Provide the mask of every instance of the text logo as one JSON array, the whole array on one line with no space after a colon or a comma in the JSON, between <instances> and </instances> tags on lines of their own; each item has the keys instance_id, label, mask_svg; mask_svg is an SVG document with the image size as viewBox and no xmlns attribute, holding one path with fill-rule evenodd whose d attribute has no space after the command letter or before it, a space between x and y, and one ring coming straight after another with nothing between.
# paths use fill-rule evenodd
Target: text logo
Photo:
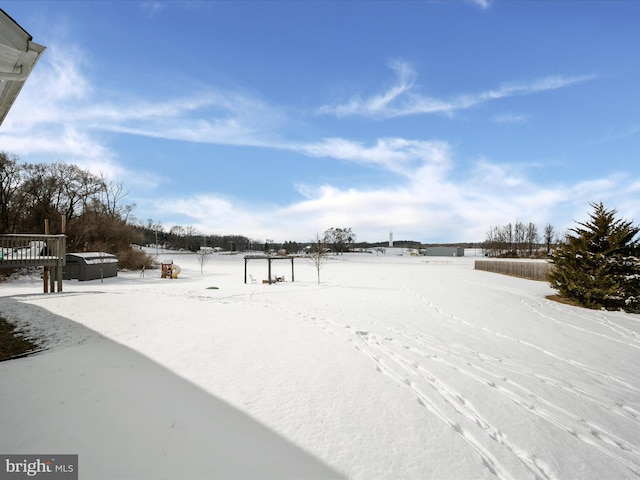
<instances>
[{"instance_id":1,"label":"text logo","mask_svg":"<svg viewBox=\"0 0 640 480\"><path fill-rule=\"evenodd\" d=\"M78 455L65 454L61 455L0 455L0 480L36 479L51 480L78 480Z\"/></svg>"}]
</instances>

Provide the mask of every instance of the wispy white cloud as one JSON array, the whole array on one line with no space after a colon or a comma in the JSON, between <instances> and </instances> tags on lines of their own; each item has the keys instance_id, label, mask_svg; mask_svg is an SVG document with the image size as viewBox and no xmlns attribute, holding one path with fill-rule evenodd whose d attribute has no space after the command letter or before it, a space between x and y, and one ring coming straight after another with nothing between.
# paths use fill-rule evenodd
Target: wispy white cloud
<instances>
[{"instance_id":1,"label":"wispy white cloud","mask_svg":"<svg viewBox=\"0 0 640 480\"><path fill-rule=\"evenodd\" d=\"M453 199L459 197L459 189L448 175L452 160L452 149L447 143L438 141L426 142L395 138L380 139L370 146L340 138L333 138L310 144L296 145L294 150L312 157L325 157L358 164L368 168L377 168L396 174L396 181L390 181L389 186L376 189L365 189L358 187L343 189L327 184L316 185L311 183L297 185L300 200L284 205L254 205L242 207L242 203L215 195L173 199L160 199L157 207L178 217L187 218L200 229L210 231L237 227L248 235L278 238L285 232L302 240L318 231L322 232L331 225L350 225L363 235L368 237L374 231L387 231L390 227L407 230L422 222L426 229L440 229L447 220Z\"/></svg>"},{"instance_id":2,"label":"wispy white cloud","mask_svg":"<svg viewBox=\"0 0 640 480\"><path fill-rule=\"evenodd\" d=\"M24 131L43 124L65 122L68 108L58 108L82 104L84 100L90 99L93 89L83 72L87 62L81 50L74 46L50 45L29 78L6 119L3 129L12 132Z\"/></svg>"},{"instance_id":3,"label":"wispy white cloud","mask_svg":"<svg viewBox=\"0 0 640 480\"><path fill-rule=\"evenodd\" d=\"M471 2L479 7L484 10L488 9L492 6L492 1L490 0L471 0Z\"/></svg>"},{"instance_id":4,"label":"wispy white cloud","mask_svg":"<svg viewBox=\"0 0 640 480\"><path fill-rule=\"evenodd\" d=\"M490 185L508 187L516 187L524 185L526 181L525 177L519 172L507 165L491 162L484 158L477 161L475 167L475 179L485 185Z\"/></svg>"},{"instance_id":5,"label":"wispy white cloud","mask_svg":"<svg viewBox=\"0 0 640 480\"><path fill-rule=\"evenodd\" d=\"M363 239L376 240L383 239L390 229L404 237L427 241L445 237L450 241L482 241L489 227L515 221L530 221L542 226L550 221L560 232L568 227L573 219L583 217L589 203L596 199L615 204L624 203L623 186L629 182L623 175L615 174L591 181L561 182L550 186L531 180L524 169L480 158L472 169L463 174L456 167L455 151L445 142L418 142L395 138L380 140L370 147L343 139L333 139L308 146L306 155L323 156L356 163L367 168L383 168L398 175L383 187L367 188L355 185L343 189L329 183L304 183L296 185L300 199L284 204L242 206L242 202L211 195L175 199L169 198L158 200L164 210L204 231L228 231L235 228L254 238L272 238L283 241L293 238L304 240L332 226L349 226Z\"/></svg>"},{"instance_id":6,"label":"wispy white cloud","mask_svg":"<svg viewBox=\"0 0 640 480\"><path fill-rule=\"evenodd\" d=\"M140 9L146 14L150 16L156 15L166 8L166 6L162 1L157 1L145 0L140 3Z\"/></svg>"},{"instance_id":7,"label":"wispy white cloud","mask_svg":"<svg viewBox=\"0 0 640 480\"><path fill-rule=\"evenodd\" d=\"M162 211L173 215L181 222L194 225L202 231L228 232L237 231L256 239L273 238L281 242L293 238L304 241L332 226L350 226L362 240L380 241L391 229L402 237L429 241L446 238L450 241L482 241L489 227L515 221L531 221L541 226L550 221L558 231L564 231L574 220L583 218L589 202L597 197L616 205L620 200L610 193L622 184L619 179L612 177L600 182L588 182L576 184L563 184L547 187L525 180L513 185L483 184L476 176L462 181L448 175L440 178L420 178L378 188L340 188L327 184L306 187L302 199L285 205L259 205L243 206L241 202L223 198L214 194L176 199L161 199Z\"/></svg>"},{"instance_id":8,"label":"wispy white cloud","mask_svg":"<svg viewBox=\"0 0 640 480\"><path fill-rule=\"evenodd\" d=\"M344 103L324 105L317 110L319 114L341 117L356 116L390 118L410 115L427 114L440 114L451 115L458 111L473 108L484 103L511 97L529 95L562 88L596 78L592 75L574 76L554 75L524 83L505 83L496 88L475 93L458 95L448 99L439 99L423 95L416 91L415 86L416 73L407 62L396 62L390 66L396 72L397 82L384 93L365 98L356 95Z\"/></svg>"},{"instance_id":9,"label":"wispy white cloud","mask_svg":"<svg viewBox=\"0 0 640 480\"><path fill-rule=\"evenodd\" d=\"M359 96L355 96L346 103L341 105L326 105L319 108L318 112L321 114L333 114L339 117L344 117L356 114L369 116L379 114L393 108L392 103L403 95L409 92L412 88L417 77L416 73L408 63L400 61L395 61L390 64L390 67L396 74L397 79L396 83L383 93L375 95L367 99L363 99Z\"/></svg>"},{"instance_id":10,"label":"wispy white cloud","mask_svg":"<svg viewBox=\"0 0 640 480\"><path fill-rule=\"evenodd\" d=\"M498 123L509 124L520 124L524 123L528 121L529 117L528 115L508 113L504 114L501 114L494 117L493 120Z\"/></svg>"},{"instance_id":11,"label":"wispy white cloud","mask_svg":"<svg viewBox=\"0 0 640 480\"><path fill-rule=\"evenodd\" d=\"M427 164L440 169L446 169L448 165L450 149L447 143L436 141L418 141L399 138L380 138L373 146L366 146L361 143L341 138L328 138L315 143L292 145L293 149L299 152L312 157L325 157L354 162L364 165L375 166L406 177L414 175L417 167L421 167Z\"/></svg>"},{"instance_id":12,"label":"wispy white cloud","mask_svg":"<svg viewBox=\"0 0 640 480\"><path fill-rule=\"evenodd\" d=\"M626 193L640 193L640 180L638 180L634 182L627 186L626 190L625 188Z\"/></svg>"},{"instance_id":13,"label":"wispy white cloud","mask_svg":"<svg viewBox=\"0 0 640 480\"><path fill-rule=\"evenodd\" d=\"M152 172L133 172L122 164L117 152L113 151L105 140L105 133L124 133L141 136L201 143L262 146L274 144L279 128L286 119L285 115L262 100L244 92L205 88L183 98L168 98L156 101L100 90L87 76L89 62L80 49L73 45L52 43L27 82L4 123L0 135L3 150L20 155L73 163L97 173L105 173L115 179L135 180L146 188L162 184L162 178Z\"/></svg>"},{"instance_id":14,"label":"wispy white cloud","mask_svg":"<svg viewBox=\"0 0 640 480\"><path fill-rule=\"evenodd\" d=\"M211 88L194 93L191 97L164 100L160 102L136 101L131 104L98 106L91 114L95 117L94 129L129 133L152 137L206 143L237 145L263 145L272 141L278 128L287 120L284 114L266 103L241 92L218 90Z\"/></svg>"},{"instance_id":15,"label":"wispy white cloud","mask_svg":"<svg viewBox=\"0 0 640 480\"><path fill-rule=\"evenodd\" d=\"M640 125L632 125L631 127L614 132L610 131L601 138L591 143L592 144L598 144L611 142L626 139L631 137L640 136Z\"/></svg>"}]
</instances>

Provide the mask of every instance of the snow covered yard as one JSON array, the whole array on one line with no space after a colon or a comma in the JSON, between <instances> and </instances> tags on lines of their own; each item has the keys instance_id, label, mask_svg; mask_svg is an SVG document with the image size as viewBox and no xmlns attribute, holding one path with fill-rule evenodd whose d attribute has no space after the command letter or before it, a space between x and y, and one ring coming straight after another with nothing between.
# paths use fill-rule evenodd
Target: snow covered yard
<instances>
[{"instance_id":1,"label":"snow covered yard","mask_svg":"<svg viewBox=\"0 0 640 480\"><path fill-rule=\"evenodd\" d=\"M173 255L182 272L177 280L161 279L159 272L119 273L119 277L89 282L66 281L64 293L43 295L39 278L0 285L0 314L49 338L51 349L31 357L0 363L0 453L79 453L81 478L223 478L331 477L405 479L547 478L552 479L619 479L640 477L640 315L591 311L554 303L544 298L552 292L547 284L476 271L471 258L437 258L360 255L335 256L323 267L319 286L314 268L303 260L296 261L295 283L290 282L289 262L274 263L274 273L286 275L287 282L263 286L267 262L249 261L248 270L259 282L243 284L243 256L213 255L202 273L194 255Z\"/></svg>"}]
</instances>

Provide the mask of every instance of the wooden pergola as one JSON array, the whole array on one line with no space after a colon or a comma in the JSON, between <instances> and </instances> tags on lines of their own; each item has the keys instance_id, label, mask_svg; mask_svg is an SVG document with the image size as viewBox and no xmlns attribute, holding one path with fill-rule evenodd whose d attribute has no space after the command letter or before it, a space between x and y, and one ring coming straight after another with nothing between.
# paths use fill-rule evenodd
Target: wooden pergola
<instances>
[{"instance_id":1,"label":"wooden pergola","mask_svg":"<svg viewBox=\"0 0 640 480\"><path fill-rule=\"evenodd\" d=\"M294 272L294 260L298 256L284 255L245 255L244 258L245 267L244 265L244 283L247 284L247 264L249 260L266 260L268 264L268 282L269 284L273 283L271 275L271 267L272 261L277 260L290 260L291 264L291 282L295 281Z\"/></svg>"}]
</instances>

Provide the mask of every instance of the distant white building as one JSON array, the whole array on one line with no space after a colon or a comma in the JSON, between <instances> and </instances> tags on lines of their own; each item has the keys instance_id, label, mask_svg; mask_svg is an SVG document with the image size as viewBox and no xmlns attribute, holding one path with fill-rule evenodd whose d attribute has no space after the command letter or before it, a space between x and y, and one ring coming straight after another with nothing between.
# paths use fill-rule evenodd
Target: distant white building
<instances>
[{"instance_id":1,"label":"distant white building","mask_svg":"<svg viewBox=\"0 0 640 480\"><path fill-rule=\"evenodd\" d=\"M428 256L440 256L461 257L465 255L465 249L462 247L454 247L438 246L436 247L429 247L420 250L420 254Z\"/></svg>"},{"instance_id":2,"label":"distant white building","mask_svg":"<svg viewBox=\"0 0 640 480\"><path fill-rule=\"evenodd\" d=\"M216 247L202 246L204 247L200 247L200 252L209 254L210 253L214 253L219 252L223 250L221 247Z\"/></svg>"}]
</instances>

